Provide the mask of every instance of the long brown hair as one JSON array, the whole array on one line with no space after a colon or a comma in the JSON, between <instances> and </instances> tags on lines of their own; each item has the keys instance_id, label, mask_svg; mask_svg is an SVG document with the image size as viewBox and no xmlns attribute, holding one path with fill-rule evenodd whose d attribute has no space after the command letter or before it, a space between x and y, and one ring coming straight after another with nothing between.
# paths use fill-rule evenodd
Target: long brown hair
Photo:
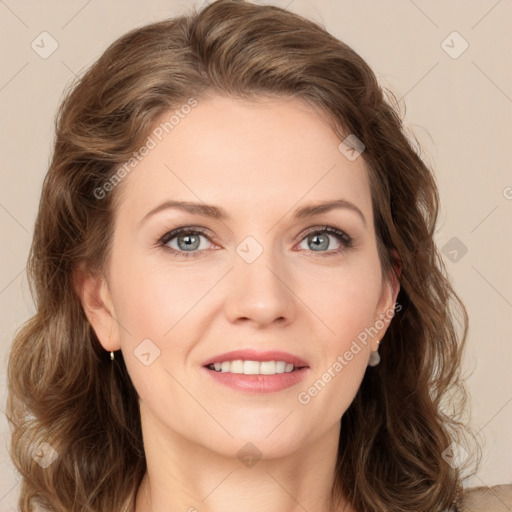
<instances>
[{"instance_id":1,"label":"long brown hair","mask_svg":"<svg viewBox=\"0 0 512 512\"><path fill-rule=\"evenodd\" d=\"M451 285L434 240L439 198L433 175L404 131L397 102L378 85L375 75L360 56L317 24L275 6L258 6L239 0L218 0L200 11L137 28L114 42L66 94L58 111L54 150L43 187L27 269L37 312L16 333L9 360L7 413L12 430L11 457L22 478L20 508L26 512L36 503L56 512L132 512L136 493L146 469L137 396L120 351L112 364L85 316L72 279L78 267L101 273L109 256L119 191L114 182L120 167L140 148L160 114L213 92L247 99L269 94L300 98L325 111L341 138L354 133L366 146L363 154L370 180L376 234L383 275L393 270L401 285L397 301L403 308L393 319L381 344L381 364L368 370L355 399L343 416L332 504L344 495L358 511L439 511L451 506L461 482L461 467L452 468L443 458L444 451L465 432L460 418L467 397L460 373L461 355L467 332L467 312ZM461 315L461 332L456 329L456 313Z\"/></svg>"}]
</instances>

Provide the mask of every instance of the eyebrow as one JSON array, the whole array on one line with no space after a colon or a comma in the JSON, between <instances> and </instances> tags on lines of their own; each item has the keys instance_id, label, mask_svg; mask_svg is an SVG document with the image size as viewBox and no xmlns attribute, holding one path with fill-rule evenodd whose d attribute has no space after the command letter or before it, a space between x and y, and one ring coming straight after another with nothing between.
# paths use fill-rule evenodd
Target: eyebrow
<instances>
[{"instance_id":1,"label":"eyebrow","mask_svg":"<svg viewBox=\"0 0 512 512\"><path fill-rule=\"evenodd\" d=\"M150 217L163 210L174 208L190 213L225 221L230 220L228 213L221 207L207 204L185 201L169 200L155 207L144 216L139 223L140 225ZM351 210L358 214L366 227L366 218L362 212L355 204L343 199L339 199L330 201L317 203L301 207L292 211L295 218L307 218L327 212L337 208L342 208Z\"/></svg>"}]
</instances>

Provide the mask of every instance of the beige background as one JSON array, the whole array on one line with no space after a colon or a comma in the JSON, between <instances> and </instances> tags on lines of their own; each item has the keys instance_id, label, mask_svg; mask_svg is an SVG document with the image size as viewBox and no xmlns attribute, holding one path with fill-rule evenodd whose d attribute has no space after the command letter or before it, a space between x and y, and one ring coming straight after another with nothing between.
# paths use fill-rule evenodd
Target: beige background
<instances>
[{"instance_id":1,"label":"beige background","mask_svg":"<svg viewBox=\"0 0 512 512\"><path fill-rule=\"evenodd\" d=\"M403 0L384 1L320 0L277 0L270 2L321 22L330 32L353 47L372 66L382 84L390 88L407 106L405 122L423 144L426 160L435 168L442 202L438 232L438 245L458 244L458 260L445 248L445 261L456 288L465 303L470 316L469 344L466 362L473 411L472 424L483 442L484 456L479 473L467 485L490 485L512 482L512 344L510 339L512 311L511 242L512 192L511 156L512 124L512 67L510 61L512 34L512 0L449 1ZM2 239L0 286L1 332L0 396L2 411L5 403L6 361L14 330L34 312L24 270L42 183L47 168L53 135L53 119L64 88L76 74L95 60L109 43L126 31L147 22L172 16L203 1L65 1L0 0L0 92L2 157L0 196L0 219ZM11 464L7 453L8 429L5 417L0 413L0 511L15 510L19 478ZM44 60L30 45L45 30L59 43L56 51ZM460 245L468 247L461 258ZM457 57L467 41L469 47Z\"/></svg>"}]
</instances>

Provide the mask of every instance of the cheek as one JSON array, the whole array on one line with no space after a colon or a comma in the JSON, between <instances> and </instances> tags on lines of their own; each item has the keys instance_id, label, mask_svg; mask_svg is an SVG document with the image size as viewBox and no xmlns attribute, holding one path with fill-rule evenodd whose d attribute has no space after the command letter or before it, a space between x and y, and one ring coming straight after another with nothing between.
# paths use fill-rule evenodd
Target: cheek
<instances>
[{"instance_id":1,"label":"cheek","mask_svg":"<svg viewBox=\"0 0 512 512\"><path fill-rule=\"evenodd\" d=\"M373 297L361 289L359 293L350 294L349 298L343 297L333 302L330 318L326 316L325 323L335 332L323 336L319 345L318 364L307 383L300 389L297 398L299 403L308 408L311 415L322 419L323 424L327 427L340 419L352 402L356 395L367 369L370 346L370 328L373 323L373 315L374 309L371 305Z\"/></svg>"},{"instance_id":2,"label":"cheek","mask_svg":"<svg viewBox=\"0 0 512 512\"><path fill-rule=\"evenodd\" d=\"M370 341L368 333L372 332L370 329L377 319L375 317L375 311L378 299L378 290L370 283L363 285L359 285L352 288L347 287L337 301L333 301L332 318L332 329L336 332L337 348L341 354L352 347L354 342L359 343L364 354L368 342Z\"/></svg>"},{"instance_id":3,"label":"cheek","mask_svg":"<svg viewBox=\"0 0 512 512\"><path fill-rule=\"evenodd\" d=\"M161 340L198 302L211 285L211 280L200 278L192 267L186 268L171 267L164 264L154 265L147 264L151 258L133 257L124 261L114 270L112 278L114 285L116 304L116 311L120 318L125 319L127 329L133 337L154 337Z\"/></svg>"},{"instance_id":4,"label":"cheek","mask_svg":"<svg viewBox=\"0 0 512 512\"><path fill-rule=\"evenodd\" d=\"M341 350L350 345L351 341L376 321L376 309L380 298L381 286L380 266L376 255L370 254L362 255L347 262L336 269L331 269L323 274L318 272L312 277L298 281L300 285L297 295L302 298L313 313L324 325L325 339L329 341L328 346L335 346L337 350Z\"/></svg>"},{"instance_id":5,"label":"cheek","mask_svg":"<svg viewBox=\"0 0 512 512\"><path fill-rule=\"evenodd\" d=\"M161 265L157 268L151 268L147 263L138 265L135 257L131 262L117 268L113 278L116 278L116 310L120 323L126 328L120 330L122 350L127 368L140 395L148 397L161 385L167 390L169 386L169 375L161 370L165 367L174 373L181 374L185 370L182 363L186 361L195 342L201 335L201 317L208 314L204 309L201 300L211 288L211 283L218 279L218 275L210 276L201 276L192 268L171 269L165 265ZM143 364L153 360L147 367Z\"/></svg>"},{"instance_id":6,"label":"cheek","mask_svg":"<svg viewBox=\"0 0 512 512\"><path fill-rule=\"evenodd\" d=\"M146 267L134 265L119 268L117 274L116 314L123 327L120 332L123 355L128 372L139 396L155 410L162 406L161 399L172 390L179 393L179 386L173 387L175 383L164 369L168 368L175 374L174 361L183 361L190 348L188 339L181 329L188 318L187 312L198 298L192 287L186 287L174 278L177 273L148 271Z\"/></svg>"},{"instance_id":7,"label":"cheek","mask_svg":"<svg viewBox=\"0 0 512 512\"><path fill-rule=\"evenodd\" d=\"M306 405L319 414L330 403L329 412L325 418L327 422L336 420L346 411L356 394L366 371L370 348L371 334L375 332L371 330L376 320L376 308L380 297L381 285L380 267L376 255L368 255L335 272L330 272L329 276L316 283L321 285L312 288L311 283L301 291L307 304L320 320L318 331L324 334L318 337L319 342L317 353L319 364L308 383L301 390L303 394L298 397L299 403Z\"/></svg>"}]
</instances>

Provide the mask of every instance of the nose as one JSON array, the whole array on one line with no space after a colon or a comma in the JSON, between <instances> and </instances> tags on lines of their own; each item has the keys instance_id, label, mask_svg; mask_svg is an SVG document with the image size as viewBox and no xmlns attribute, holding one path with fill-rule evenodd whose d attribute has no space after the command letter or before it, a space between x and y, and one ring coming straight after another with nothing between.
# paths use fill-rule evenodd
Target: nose
<instances>
[{"instance_id":1,"label":"nose","mask_svg":"<svg viewBox=\"0 0 512 512\"><path fill-rule=\"evenodd\" d=\"M227 293L225 304L225 312L230 322L235 323L251 323L258 328L262 328L275 322L284 325L293 321L296 313L296 298L293 292L293 286L291 274L277 258L273 256L272 251L264 249L261 255L250 264L242 258L235 254L233 270L228 274Z\"/></svg>"}]
</instances>

